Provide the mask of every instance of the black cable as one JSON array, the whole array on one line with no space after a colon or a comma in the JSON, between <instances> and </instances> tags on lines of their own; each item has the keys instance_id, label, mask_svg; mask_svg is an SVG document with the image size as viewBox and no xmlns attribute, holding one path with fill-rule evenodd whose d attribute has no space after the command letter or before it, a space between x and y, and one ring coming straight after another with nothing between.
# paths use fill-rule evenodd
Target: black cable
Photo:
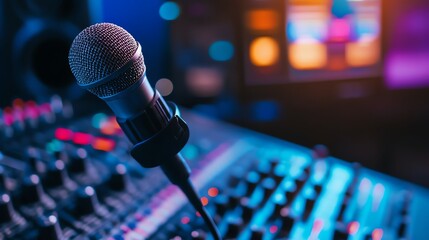
<instances>
[{"instance_id":1,"label":"black cable","mask_svg":"<svg viewBox=\"0 0 429 240\"><path fill-rule=\"evenodd\" d=\"M165 162L169 164L162 164L161 168L171 182L180 188L185 195L193 206L200 214L203 218L206 224L213 236L214 240L220 240L222 239L216 225L213 220L207 212L202 203L198 194L189 178L191 171L185 160L180 153L173 158Z\"/></svg>"},{"instance_id":2,"label":"black cable","mask_svg":"<svg viewBox=\"0 0 429 240\"><path fill-rule=\"evenodd\" d=\"M208 213L207 211L202 204L198 195L190 180L189 179L178 186L183 192L186 196L195 209L197 210L204 220L215 240L221 240L222 238L219 231L218 230L216 225L211 217Z\"/></svg>"}]
</instances>

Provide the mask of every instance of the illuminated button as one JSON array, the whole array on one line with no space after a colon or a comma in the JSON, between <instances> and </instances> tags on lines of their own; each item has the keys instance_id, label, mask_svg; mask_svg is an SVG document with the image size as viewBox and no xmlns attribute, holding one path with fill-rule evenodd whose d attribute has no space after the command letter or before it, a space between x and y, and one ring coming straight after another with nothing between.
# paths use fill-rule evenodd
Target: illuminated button
<instances>
[{"instance_id":1,"label":"illuminated button","mask_svg":"<svg viewBox=\"0 0 429 240\"><path fill-rule=\"evenodd\" d=\"M80 132L76 132L73 137L73 141L75 144L82 145L87 145L91 144L92 140L92 135L85 133Z\"/></svg>"},{"instance_id":2,"label":"illuminated button","mask_svg":"<svg viewBox=\"0 0 429 240\"><path fill-rule=\"evenodd\" d=\"M97 138L96 137L92 143L92 147L97 150L108 152L112 151L115 147L115 141L111 139L98 137Z\"/></svg>"},{"instance_id":3,"label":"illuminated button","mask_svg":"<svg viewBox=\"0 0 429 240\"><path fill-rule=\"evenodd\" d=\"M63 141L69 141L73 139L73 134L74 134L72 130L64 128L57 128L54 134L56 139Z\"/></svg>"},{"instance_id":4,"label":"illuminated button","mask_svg":"<svg viewBox=\"0 0 429 240\"><path fill-rule=\"evenodd\" d=\"M253 40L250 44L249 54L252 64L256 66L263 67L269 66L273 65L277 63L279 58L279 47L278 43L274 38L270 37L260 37Z\"/></svg>"}]
</instances>

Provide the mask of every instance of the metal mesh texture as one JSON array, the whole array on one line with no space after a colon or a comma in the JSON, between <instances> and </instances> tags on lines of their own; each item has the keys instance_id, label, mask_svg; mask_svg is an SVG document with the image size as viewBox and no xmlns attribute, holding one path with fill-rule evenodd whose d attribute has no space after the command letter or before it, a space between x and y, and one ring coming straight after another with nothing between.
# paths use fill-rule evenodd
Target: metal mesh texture
<instances>
[{"instance_id":1,"label":"metal mesh texture","mask_svg":"<svg viewBox=\"0 0 429 240\"><path fill-rule=\"evenodd\" d=\"M94 83L103 78L108 76L122 67L131 59L138 47L136 40L124 29L116 25L109 23L99 23L91 26L83 30L74 40L70 49L69 56L69 62L71 70L79 85ZM124 72L117 77L106 83L87 90L99 97L108 97L116 94L126 89L139 80L145 70L143 55L140 55L138 59Z\"/></svg>"}]
</instances>

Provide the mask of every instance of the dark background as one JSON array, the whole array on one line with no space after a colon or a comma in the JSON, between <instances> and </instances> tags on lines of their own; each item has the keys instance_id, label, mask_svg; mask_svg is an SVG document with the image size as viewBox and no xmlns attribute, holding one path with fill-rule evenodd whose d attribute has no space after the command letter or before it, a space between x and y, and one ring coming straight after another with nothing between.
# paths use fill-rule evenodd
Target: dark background
<instances>
[{"instance_id":1,"label":"dark background","mask_svg":"<svg viewBox=\"0 0 429 240\"><path fill-rule=\"evenodd\" d=\"M159 9L166 1L139 1L135 0L119 1L52 1L44 0L34 1L35 6L24 0L2 0L0 4L0 81L1 106L5 107L16 97L43 101L55 93L73 101L96 100L76 87L66 63L68 47L76 34L85 27L97 22L112 22L125 28L141 43L149 78L153 85L161 78L169 78L174 85L174 91L168 98L204 114L263 132L309 147L322 143L328 146L332 155L348 161L357 161L368 167L424 185L429 187L429 106L429 2L422 0L382 1L382 58L380 75L371 77L325 81L312 81L304 83L281 83L261 85L249 85L244 73L246 49L243 44L244 29L242 21L244 10L251 1L213 1L205 0L175 1L180 8L180 14L176 20L167 21L160 16ZM213 70L219 74L221 80L219 91L208 95L202 95L191 89L187 80L188 70L194 67ZM234 50L232 58L226 61L216 61L210 58L208 52L211 42L221 40L232 43ZM395 54L406 54L400 63L400 78L390 72L389 67ZM281 1L258 1L275 6Z\"/></svg>"}]
</instances>

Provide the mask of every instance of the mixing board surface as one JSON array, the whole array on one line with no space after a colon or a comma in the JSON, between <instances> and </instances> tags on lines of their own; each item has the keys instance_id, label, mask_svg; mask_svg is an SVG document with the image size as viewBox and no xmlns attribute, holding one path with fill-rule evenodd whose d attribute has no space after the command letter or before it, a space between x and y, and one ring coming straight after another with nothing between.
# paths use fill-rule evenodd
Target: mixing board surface
<instances>
[{"instance_id":1,"label":"mixing board surface","mask_svg":"<svg viewBox=\"0 0 429 240\"><path fill-rule=\"evenodd\" d=\"M0 239L211 239L201 218L189 204L183 194L174 186L170 184L159 169L143 169L129 155L130 145L113 118L101 112L85 117L73 117L71 107L57 99L51 103L41 104L23 102L2 111L0 128L1 140L0 169ZM324 148L319 146L312 150L264 135L206 118L186 111L183 116L191 128L191 140L182 152L193 170L191 177L201 196L201 200L215 218L224 239L429 239L427 219L429 219L429 190L329 156Z\"/></svg>"}]
</instances>

